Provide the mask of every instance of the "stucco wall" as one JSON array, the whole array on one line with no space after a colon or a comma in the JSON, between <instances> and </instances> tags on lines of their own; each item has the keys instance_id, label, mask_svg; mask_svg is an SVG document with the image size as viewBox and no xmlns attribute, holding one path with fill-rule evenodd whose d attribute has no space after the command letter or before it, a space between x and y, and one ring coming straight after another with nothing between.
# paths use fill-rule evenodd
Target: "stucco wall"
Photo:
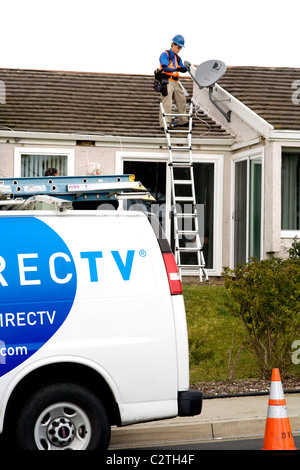
<instances>
[{"instance_id":1,"label":"stucco wall","mask_svg":"<svg viewBox=\"0 0 300 470\"><path fill-rule=\"evenodd\" d=\"M104 174L115 174L115 149L109 148L93 147L75 146L75 175L80 175L87 174L88 170L88 163L93 162L100 163L102 170Z\"/></svg>"},{"instance_id":2,"label":"stucco wall","mask_svg":"<svg viewBox=\"0 0 300 470\"><path fill-rule=\"evenodd\" d=\"M264 236L265 256L273 253L279 255L281 250L280 243L281 245L281 147L278 143L272 142L266 142L265 153L264 180L265 185L264 192L265 192L264 223Z\"/></svg>"},{"instance_id":3,"label":"stucco wall","mask_svg":"<svg viewBox=\"0 0 300 470\"><path fill-rule=\"evenodd\" d=\"M24 147L24 152L28 148L52 148L75 149L75 175L83 175L88 173L88 162L95 162L100 163L104 174L112 174L115 170L115 149L90 146L72 145L66 145L63 143L59 143L55 145L47 143L40 144L32 143L32 141L25 144L19 142L13 143L0 143L0 176L2 178L15 176L14 159L14 149L17 148Z\"/></svg>"},{"instance_id":4,"label":"stucco wall","mask_svg":"<svg viewBox=\"0 0 300 470\"><path fill-rule=\"evenodd\" d=\"M15 145L11 144L6 144L0 143L0 177L5 178L14 176L14 149Z\"/></svg>"}]
</instances>

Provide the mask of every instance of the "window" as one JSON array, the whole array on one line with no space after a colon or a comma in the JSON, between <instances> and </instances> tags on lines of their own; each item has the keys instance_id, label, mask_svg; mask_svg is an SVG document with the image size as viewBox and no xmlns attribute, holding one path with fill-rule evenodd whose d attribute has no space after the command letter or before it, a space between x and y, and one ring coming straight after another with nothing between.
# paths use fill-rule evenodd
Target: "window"
<instances>
[{"instance_id":1,"label":"window","mask_svg":"<svg viewBox=\"0 0 300 470\"><path fill-rule=\"evenodd\" d=\"M54 149L22 148L15 148L15 177L40 177L45 175L46 168L56 168L60 176L70 176L74 175L74 150L58 149L52 148Z\"/></svg>"},{"instance_id":2,"label":"window","mask_svg":"<svg viewBox=\"0 0 300 470\"><path fill-rule=\"evenodd\" d=\"M45 175L45 171L49 168L56 168L60 176L67 176L67 156L63 155L56 155L54 156L50 155L26 154L22 154L21 157L21 177L40 177Z\"/></svg>"},{"instance_id":3,"label":"window","mask_svg":"<svg viewBox=\"0 0 300 470\"><path fill-rule=\"evenodd\" d=\"M281 186L281 226L282 230L295 231L300 229L299 204L300 206L300 153L292 153L284 152L282 155Z\"/></svg>"}]
</instances>

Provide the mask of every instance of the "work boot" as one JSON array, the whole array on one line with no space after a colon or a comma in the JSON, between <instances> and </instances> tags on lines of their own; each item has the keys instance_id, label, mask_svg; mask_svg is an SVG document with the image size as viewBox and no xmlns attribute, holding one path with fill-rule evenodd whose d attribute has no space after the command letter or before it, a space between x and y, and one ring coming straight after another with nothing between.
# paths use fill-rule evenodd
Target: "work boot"
<instances>
[{"instance_id":1,"label":"work boot","mask_svg":"<svg viewBox=\"0 0 300 470\"><path fill-rule=\"evenodd\" d=\"M179 124L177 123L175 123L171 125L168 125L167 130L171 130L175 129L179 127ZM160 127L160 130L163 131L165 130L164 127Z\"/></svg>"},{"instance_id":2,"label":"work boot","mask_svg":"<svg viewBox=\"0 0 300 470\"><path fill-rule=\"evenodd\" d=\"M183 124L180 124L177 126L182 127L189 127L189 122L187 122ZM194 122L193 124L192 122L192 128L196 127L195 126Z\"/></svg>"}]
</instances>

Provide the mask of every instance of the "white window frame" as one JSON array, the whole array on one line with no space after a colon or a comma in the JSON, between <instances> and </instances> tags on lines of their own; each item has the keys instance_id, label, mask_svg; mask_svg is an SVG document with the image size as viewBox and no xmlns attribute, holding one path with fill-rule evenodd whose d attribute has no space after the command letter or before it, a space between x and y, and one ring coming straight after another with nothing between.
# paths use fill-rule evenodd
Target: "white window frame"
<instances>
[{"instance_id":1,"label":"white window frame","mask_svg":"<svg viewBox=\"0 0 300 470\"><path fill-rule=\"evenodd\" d=\"M291 230L282 230L281 228L281 239L294 239L295 237L300 238L300 230L293 229ZM291 153L296 153L300 154L300 148L294 147L288 147L285 146L281 147L281 161L280 163L282 167L282 154L284 153L288 153L293 154ZM281 216L280 218L280 225L281 223ZM281 209L282 211L282 206Z\"/></svg>"},{"instance_id":2,"label":"white window frame","mask_svg":"<svg viewBox=\"0 0 300 470\"><path fill-rule=\"evenodd\" d=\"M294 239L296 236L299 240L300 236L300 230L281 230L281 239Z\"/></svg>"},{"instance_id":3,"label":"white window frame","mask_svg":"<svg viewBox=\"0 0 300 470\"><path fill-rule=\"evenodd\" d=\"M193 161L196 163L213 163L215 168L214 175L214 219L213 224L214 228L213 263L213 268L207 270L209 276L220 276L222 271L223 230L223 184L224 162L224 155L218 154L219 155L199 154L197 155L193 154ZM167 163L169 159L169 154L164 152L151 152L117 151L116 153L115 162L116 174L123 174L123 164L124 160L130 160L159 162L163 162ZM170 206L171 204L171 189L169 173L167 171L166 196L166 204ZM170 240L170 223L168 218L166 230L166 235Z\"/></svg>"},{"instance_id":4,"label":"white window frame","mask_svg":"<svg viewBox=\"0 0 300 470\"><path fill-rule=\"evenodd\" d=\"M67 156L67 176L74 176L75 160L75 149L57 148L49 148L39 147L41 148L36 147L30 148L32 147L16 147L14 150L14 177L17 178L21 177L21 156L25 154L36 155L60 155Z\"/></svg>"},{"instance_id":5,"label":"white window frame","mask_svg":"<svg viewBox=\"0 0 300 470\"><path fill-rule=\"evenodd\" d=\"M231 201L231 212L232 216L231 221L231 246L230 250L231 254L230 259L230 264L231 268L234 268L234 230L235 190L235 164L242 161L247 161L247 205L246 209L247 213L246 222L246 260L249 260L249 220L250 202L249 198L250 182L250 161L261 158L262 166L261 196L261 230L260 257L263 258L264 248L264 201L265 197L264 190L264 184L265 148L260 146L259 148L241 152L234 155L231 162L232 168L231 172L232 176L231 191L232 196Z\"/></svg>"}]
</instances>

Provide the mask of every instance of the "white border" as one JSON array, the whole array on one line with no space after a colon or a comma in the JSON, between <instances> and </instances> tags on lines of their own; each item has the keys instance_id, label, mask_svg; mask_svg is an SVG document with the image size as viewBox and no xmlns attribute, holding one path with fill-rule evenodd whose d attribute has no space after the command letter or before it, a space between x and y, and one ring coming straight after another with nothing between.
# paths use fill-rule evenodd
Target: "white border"
<instances>
[{"instance_id":1,"label":"white border","mask_svg":"<svg viewBox=\"0 0 300 470\"><path fill-rule=\"evenodd\" d=\"M294 239L296 236L299 240L300 236L300 230L281 230L281 239Z\"/></svg>"},{"instance_id":2,"label":"white border","mask_svg":"<svg viewBox=\"0 0 300 470\"><path fill-rule=\"evenodd\" d=\"M14 150L14 177L21 177L21 155L25 154L52 155L62 155L67 156L67 176L74 176L75 160L75 149L55 148L51 147L47 148L41 147L16 147Z\"/></svg>"},{"instance_id":3,"label":"white border","mask_svg":"<svg viewBox=\"0 0 300 470\"><path fill-rule=\"evenodd\" d=\"M293 229L291 230L282 230L281 228L280 234L280 238L283 239L293 239L296 237L300 238L300 230ZM282 154L285 153L291 153L289 154L295 153L299 154L300 152L300 147L294 146L287 146L283 144L281 147L281 166L282 164ZM280 218L280 224L281 222L281 216Z\"/></svg>"}]
</instances>

